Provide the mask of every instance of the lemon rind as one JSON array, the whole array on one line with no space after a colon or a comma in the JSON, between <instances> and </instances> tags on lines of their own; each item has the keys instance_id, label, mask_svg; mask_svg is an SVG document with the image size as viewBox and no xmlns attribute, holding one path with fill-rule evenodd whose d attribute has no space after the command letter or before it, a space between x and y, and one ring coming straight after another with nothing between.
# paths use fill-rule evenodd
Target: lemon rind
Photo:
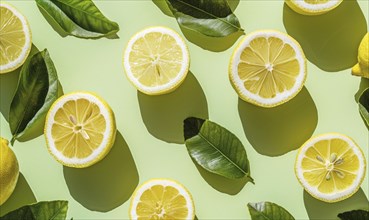
<instances>
[{"instance_id":1,"label":"lemon rind","mask_svg":"<svg viewBox=\"0 0 369 220\"><path fill-rule=\"evenodd\" d=\"M150 188L155 185L170 186L174 187L175 188L179 191L181 195L185 197L186 200L189 213L185 220L193 220L195 217L195 209L194 202L192 196L186 187L182 184L176 181L171 179L159 178L155 178L147 181L142 184L137 188L136 189L131 198L131 200L129 208L129 216L131 220L137 220L138 218L135 208L138 204L140 198L139 195L142 195L143 192L149 188Z\"/></svg>"},{"instance_id":2,"label":"lemon rind","mask_svg":"<svg viewBox=\"0 0 369 220\"><path fill-rule=\"evenodd\" d=\"M46 117L44 132L48 150L51 155L60 163L65 166L77 168L83 168L88 167L98 162L104 158L110 151L114 143L116 135L116 126L115 117L113 112L110 107L102 98L97 95L90 92L73 92L64 95L60 97L54 102L49 111ZM104 117L106 121L106 130L104 134L104 138L102 142L99 147L95 149L93 153L87 157L82 159L78 158L68 158L61 154L55 147L53 143L53 139L51 133L51 127L54 121L54 117L58 109L67 101L74 100L80 98L85 98L99 106L100 112Z\"/></svg>"},{"instance_id":3,"label":"lemon rind","mask_svg":"<svg viewBox=\"0 0 369 220\"><path fill-rule=\"evenodd\" d=\"M153 26L140 31L131 37L124 51L123 60L123 64L126 75L128 79L135 88L141 92L150 95L159 95L169 93L173 91L181 85L186 77L189 70L189 63L190 59L188 47L182 37L175 31L169 28L161 26ZM177 76L168 83L160 86L152 87L146 86L140 83L134 76L131 70L129 60L129 56L132 50L132 46L138 39L151 32L157 32L167 34L173 37L181 48L183 57L181 69Z\"/></svg>"},{"instance_id":4,"label":"lemon rind","mask_svg":"<svg viewBox=\"0 0 369 220\"><path fill-rule=\"evenodd\" d=\"M362 150L355 142L352 138L342 134L333 132L319 135L311 138L304 143L299 149L296 157L295 164L295 169L294 167L295 174L299 182L308 193L313 197L317 199L328 203L332 203L341 201L346 199L350 197L358 191L365 177L366 171L366 160ZM299 165L300 165L303 158L305 154L304 154L310 146L322 140L334 139L332 138L338 138L343 140L347 142L351 147L354 151L354 153L358 156L360 165L361 169L362 167L362 172L358 174L353 184L347 189L341 192L335 192L328 194L323 193L319 192L316 188L312 187L304 180L302 170Z\"/></svg>"},{"instance_id":5,"label":"lemon rind","mask_svg":"<svg viewBox=\"0 0 369 220\"><path fill-rule=\"evenodd\" d=\"M22 23L23 31L25 34L25 38L26 40L24 46L20 55L16 59L5 65L0 65L0 74L11 72L23 65L27 58L31 50L32 46L32 35L30 27L28 21L25 16L18 11L15 7L8 3L2 2L1 1L0 6L0 7L4 7L10 10L16 17L20 19L21 23Z\"/></svg>"},{"instance_id":6,"label":"lemon rind","mask_svg":"<svg viewBox=\"0 0 369 220\"><path fill-rule=\"evenodd\" d=\"M286 4L297 13L305 15L320 15L328 12L334 9L339 6L342 2L342 0L331 0L328 2L321 4L310 4L304 1L300 0L286 0Z\"/></svg>"},{"instance_id":7,"label":"lemon rind","mask_svg":"<svg viewBox=\"0 0 369 220\"><path fill-rule=\"evenodd\" d=\"M307 76L307 63L305 55L300 45L297 41L287 34L276 30L271 30L260 30L252 32L244 37L239 43L236 48L233 52L229 65L229 78L233 87L236 91L239 96L242 100L246 101L258 106L269 108L278 106L287 102L296 96L302 89L306 80ZM261 97L248 91L246 88L244 88L243 82L238 75L237 67L240 61L240 56L243 51L248 45L249 43L257 37L275 37L281 39L284 43L288 43L295 51L297 55L297 51L302 56L297 56L296 57L300 66L300 70L303 70L303 73L300 71L299 75L296 79L296 82L293 88L282 93L278 93L276 97L270 99Z\"/></svg>"}]
</instances>

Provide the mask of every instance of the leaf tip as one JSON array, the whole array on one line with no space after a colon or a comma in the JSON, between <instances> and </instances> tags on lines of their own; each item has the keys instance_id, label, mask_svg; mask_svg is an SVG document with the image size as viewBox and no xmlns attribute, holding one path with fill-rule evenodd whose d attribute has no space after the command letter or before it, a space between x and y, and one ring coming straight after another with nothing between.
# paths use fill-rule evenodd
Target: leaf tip
<instances>
[{"instance_id":1,"label":"leaf tip","mask_svg":"<svg viewBox=\"0 0 369 220\"><path fill-rule=\"evenodd\" d=\"M205 121L206 120L194 117L189 117L185 119L183 123L184 123L184 136L185 140L189 139L195 136L199 133L202 126Z\"/></svg>"}]
</instances>

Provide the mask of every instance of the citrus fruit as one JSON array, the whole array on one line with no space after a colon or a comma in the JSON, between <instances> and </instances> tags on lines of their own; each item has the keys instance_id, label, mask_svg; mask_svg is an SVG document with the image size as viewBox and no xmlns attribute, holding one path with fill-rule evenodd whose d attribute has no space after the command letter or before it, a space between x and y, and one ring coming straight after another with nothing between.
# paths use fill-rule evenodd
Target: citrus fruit
<instances>
[{"instance_id":1,"label":"citrus fruit","mask_svg":"<svg viewBox=\"0 0 369 220\"><path fill-rule=\"evenodd\" d=\"M352 70L352 74L355 75L367 78L369 78L369 33L367 33L362 40L359 46L358 53L358 63L354 66Z\"/></svg>"},{"instance_id":2,"label":"citrus fruit","mask_svg":"<svg viewBox=\"0 0 369 220\"><path fill-rule=\"evenodd\" d=\"M149 220L153 219L170 220L177 219L190 220L194 219L195 215L194 203L190 194L186 188L177 182L169 179L151 179L139 187L132 196L129 214L131 220Z\"/></svg>"},{"instance_id":3,"label":"citrus fruit","mask_svg":"<svg viewBox=\"0 0 369 220\"><path fill-rule=\"evenodd\" d=\"M285 0L286 4L297 13L305 15L318 15L326 13L332 10L341 4L343 0Z\"/></svg>"},{"instance_id":4,"label":"citrus fruit","mask_svg":"<svg viewBox=\"0 0 369 220\"><path fill-rule=\"evenodd\" d=\"M10 197L14 190L15 189L19 174L19 167L17 159L14 153L10 147L8 146L9 142L1 137L0 138L0 193L0 206Z\"/></svg>"},{"instance_id":5,"label":"citrus fruit","mask_svg":"<svg viewBox=\"0 0 369 220\"><path fill-rule=\"evenodd\" d=\"M91 166L105 157L108 153L114 143L116 132L116 126L113 112L109 106L104 100L93 94L86 92L77 92L68 94L62 96L54 102L49 111L46 118L44 135L45 134L48 150L57 161L66 166L81 168Z\"/></svg>"},{"instance_id":6,"label":"citrus fruit","mask_svg":"<svg viewBox=\"0 0 369 220\"><path fill-rule=\"evenodd\" d=\"M284 103L296 96L303 87L306 77L306 59L303 51L298 42L288 35L275 30L263 30L251 33L244 37L234 51L230 61L229 70L229 77L233 87L236 91L241 99L256 105L264 107L273 107Z\"/></svg>"},{"instance_id":7,"label":"citrus fruit","mask_svg":"<svg viewBox=\"0 0 369 220\"><path fill-rule=\"evenodd\" d=\"M181 36L171 29L164 27L150 27L134 35L129 41L124 53L123 64L124 64L125 72L130 82L141 92L150 95L156 95L168 93L176 89L184 80L188 72L189 66L189 53L186 45Z\"/></svg>"},{"instance_id":8,"label":"citrus fruit","mask_svg":"<svg viewBox=\"0 0 369 220\"><path fill-rule=\"evenodd\" d=\"M334 133L329 133L314 137L309 140L299 149L295 164L295 172L298 180L309 194L318 199L327 202L335 202L343 200L354 194L359 188L365 176L366 162L363 154L361 150L352 139L342 134Z\"/></svg>"},{"instance_id":9,"label":"citrus fruit","mask_svg":"<svg viewBox=\"0 0 369 220\"><path fill-rule=\"evenodd\" d=\"M27 21L25 17L16 9L12 6L8 4L1 2L0 5L0 31L0 74L10 72L16 69L22 65L25 61L31 49L32 44L31 41L31 32Z\"/></svg>"}]
</instances>

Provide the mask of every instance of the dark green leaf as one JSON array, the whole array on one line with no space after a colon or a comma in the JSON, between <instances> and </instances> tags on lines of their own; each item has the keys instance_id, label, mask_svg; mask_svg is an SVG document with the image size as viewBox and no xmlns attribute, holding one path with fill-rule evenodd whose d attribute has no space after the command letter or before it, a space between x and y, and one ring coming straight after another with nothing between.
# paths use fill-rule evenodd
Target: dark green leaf
<instances>
[{"instance_id":1,"label":"dark green leaf","mask_svg":"<svg viewBox=\"0 0 369 220\"><path fill-rule=\"evenodd\" d=\"M55 22L67 33L74 36L82 38L92 38L110 37L116 34L119 30L119 26L116 22L111 21L104 16L91 0L36 0L38 7L51 19Z\"/></svg>"},{"instance_id":2,"label":"dark green leaf","mask_svg":"<svg viewBox=\"0 0 369 220\"><path fill-rule=\"evenodd\" d=\"M29 220L65 220L67 215L68 206L68 202L66 201L51 201L49 202L41 202L31 205L24 206L16 210L9 213L2 217L0 217L0 220L13 220L17 219L22 220L20 219Z\"/></svg>"},{"instance_id":3,"label":"dark green leaf","mask_svg":"<svg viewBox=\"0 0 369 220\"><path fill-rule=\"evenodd\" d=\"M360 210L352 210L354 211L350 211L338 214L338 217L342 220L369 220L369 213L368 211Z\"/></svg>"},{"instance_id":4,"label":"dark green leaf","mask_svg":"<svg viewBox=\"0 0 369 220\"><path fill-rule=\"evenodd\" d=\"M359 109L360 113L365 121L366 125L369 126L369 88L367 88L361 95L359 98Z\"/></svg>"},{"instance_id":5,"label":"dark green leaf","mask_svg":"<svg viewBox=\"0 0 369 220\"><path fill-rule=\"evenodd\" d=\"M13 135L12 143L13 145L15 139L20 137L26 133L38 120L43 120L52 103L58 98L58 79L56 70L47 50L43 51L35 54L27 59L21 70L18 84L16 92L11 103L9 115L9 123L12 135Z\"/></svg>"},{"instance_id":6,"label":"dark green leaf","mask_svg":"<svg viewBox=\"0 0 369 220\"><path fill-rule=\"evenodd\" d=\"M207 36L212 37L225 37L233 33L240 32L244 32L243 31L237 18L233 13L231 9L228 4L227 0L201 0L203 1L195 0L165 0L180 26L200 33Z\"/></svg>"},{"instance_id":7,"label":"dark green leaf","mask_svg":"<svg viewBox=\"0 0 369 220\"><path fill-rule=\"evenodd\" d=\"M184 132L186 141L185 143L190 155L200 166L209 171L230 179L235 179L242 178L249 175L249 166L246 152L242 143L236 136L226 129L217 124L210 121L197 118L189 118L184 121Z\"/></svg>"},{"instance_id":8,"label":"dark green leaf","mask_svg":"<svg viewBox=\"0 0 369 220\"><path fill-rule=\"evenodd\" d=\"M252 220L294 220L294 218L287 210L280 206L271 202L260 202L258 203L248 203L248 207Z\"/></svg>"}]
</instances>

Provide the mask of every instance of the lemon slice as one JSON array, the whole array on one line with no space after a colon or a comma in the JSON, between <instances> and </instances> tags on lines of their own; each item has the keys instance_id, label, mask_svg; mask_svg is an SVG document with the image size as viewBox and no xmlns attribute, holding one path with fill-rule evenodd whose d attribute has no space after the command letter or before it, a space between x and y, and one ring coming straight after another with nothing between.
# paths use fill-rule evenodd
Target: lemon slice
<instances>
[{"instance_id":1,"label":"lemon slice","mask_svg":"<svg viewBox=\"0 0 369 220\"><path fill-rule=\"evenodd\" d=\"M343 0L285 0L288 6L296 12L305 15L318 15L326 13L332 10L341 4Z\"/></svg>"},{"instance_id":2,"label":"lemon slice","mask_svg":"<svg viewBox=\"0 0 369 220\"><path fill-rule=\"evenodd\" d=\"M352 139L344 135L336 133L329 133L309 139L299 150L295 164L295 172L298 179L307 192L317 199L327 202L335 202L343 200L354 194L359 188L365 176L366 162L363 154L361 150Z\"/></svg>"},{"instance_id":3,"label":"lemon slice","mask_svg":"<svg viewBox=\"0 0 369 220\"><path fill-rule=\"evenodd\" d=\"M244 38L239 44L232 55L229 67L229 77L232 85L241 99L262 107L273 107L284 103L296 96L303 87L306 77L306 58L298 42L288 35L274 30L264 30L251 33Z\"/></svg>"},{"instance_id":4,"label":"lemon slice","mask_svg":"<svg viewBox=\"0 0 369 220\"><path fill-rule=\"evenodd\" d=\"M110 150L115 140L116 128L114 115L111 109L105 101L98 97L90 93L84 92L77 92L64 95L54 102L47 115L45 126L45 136L49 152L53 155L56 160L65 166L81 168L91 166L105 157Z\"/></svg>"},{"instance_id":5,"label":"lemon slice","mask_svg":"<svg viewBox=\"0 0 369 220\"><path fill-rule=\"evenodd\" d=\"M27 21L25 17L11 5L1 2L0 5L0 66L0 74L10 72L16 69L22 65L25 61L30 51L31 47L31 32Z\"/></svg>"},{"instance_id":6,"label":"lemon slice","mask_svg":"<svg viewBox=\"0 0 369 220\"><path fill-rule=\"evenodd\" d=\"M183 39L174 31L165 27L151 27L139 32L131 38L124 53L124 66L126 75L132 84L140 91L149 95L156 95L168 93L176 89L184 80L187 74L189 67L189 53L186 45Z\"/></svg>"},{"instance_id":7,"label":"lemon slice","mask_svg":"<svg viewBox=\"0 0 369 220\"><path fill-rule=\"evenodd\" d=\"M186 188L177 182L167 179L152 179L145 183L135 191L131 200L129 215L131 220L149 220L153 219L170 220L176 219L191 220L195 218L195 212L192 197Z\"/></svg>"}]
</instances>

